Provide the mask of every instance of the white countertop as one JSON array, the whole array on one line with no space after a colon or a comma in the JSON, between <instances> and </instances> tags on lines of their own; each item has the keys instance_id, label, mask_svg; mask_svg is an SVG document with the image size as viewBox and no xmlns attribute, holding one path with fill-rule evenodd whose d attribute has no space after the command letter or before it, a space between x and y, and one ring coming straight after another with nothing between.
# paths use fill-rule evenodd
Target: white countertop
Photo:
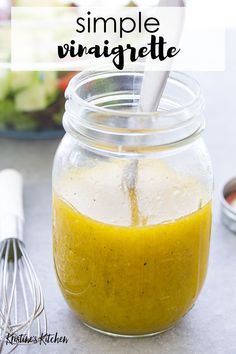
<instances>
[{"instance_id":1,"label":"white countertop","mask_svg":"<svg viewBox=\"0 0 236 354\"><path fill-rule=\"evenodd\" d=\"M18 168L23 174L25 181L25 205L26 213L25 240L27 248L42 283L45 296L49 325L49 332L67 336L69 340L68 344L52 344L40 347L36 345L16 350L16 353L85 354L202 354L210 353L219 354L236 354L236 237L222 226L220 218L220 194L223 183L236 173L236 53L235 48L236 33L228 39L228 51L227 70L223 73L195 73L194 75L199 81L203 88L206 101L206 114L207 126L205 137L212 158L215 177L214 213L209 269L207 279L203 290L196 304L190 313L173 329L157 336L143 339L129 339L111 338L94 332L83 326L68 308L60 293L54 272L52 256L51 217L51 169L53 156L59 141L33 141L29 142L0 139L0 169L10 167Z\"/></svg>"}]
</instances>

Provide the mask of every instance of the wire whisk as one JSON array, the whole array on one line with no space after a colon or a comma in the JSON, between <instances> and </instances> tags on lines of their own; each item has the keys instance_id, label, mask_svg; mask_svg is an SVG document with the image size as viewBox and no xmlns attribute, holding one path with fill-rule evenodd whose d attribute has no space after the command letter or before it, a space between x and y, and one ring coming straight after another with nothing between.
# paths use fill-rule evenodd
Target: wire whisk
<instances>
[{"instance_id":1,"label":"wire whisk","mask_svg":"<svg viewBox=\"0 0 236 354\"><path fill-rule=\"evenodd\" d=\"M23 213L22 193L23 183L21 175L16 170L5 170L0 173L0 354L5 348L10 354L20 344L34 344L38 342L42 336L47 334L47 321L44 306L44 300L41 286L33 266L27 254L23 241L23 222L24 218Z\"/></svg>"}]
</instances>

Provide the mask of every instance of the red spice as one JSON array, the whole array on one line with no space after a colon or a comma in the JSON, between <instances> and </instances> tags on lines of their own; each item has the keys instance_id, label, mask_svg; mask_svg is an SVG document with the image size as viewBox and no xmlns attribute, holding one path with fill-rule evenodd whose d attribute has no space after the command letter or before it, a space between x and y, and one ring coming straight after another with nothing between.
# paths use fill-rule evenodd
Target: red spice
<instances>
[{"instance_id":1,"label":"red spice","mask_svg":"<svg viewBox=\"0 0 236 354\"><path fill-rule=\"evenodd\" d=\"M235 206L236 200L236 191L231 193L226 197L226 200L230 205L234 204Z\"/></svg>"}]
</instances>

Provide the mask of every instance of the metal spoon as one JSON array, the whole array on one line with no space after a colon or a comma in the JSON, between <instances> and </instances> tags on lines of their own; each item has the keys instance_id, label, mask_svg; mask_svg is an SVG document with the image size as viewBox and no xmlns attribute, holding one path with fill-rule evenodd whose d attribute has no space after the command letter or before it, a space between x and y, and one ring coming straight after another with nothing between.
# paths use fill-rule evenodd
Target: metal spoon
<instances>
[{"instance_id":1,"label":"metal spoon","mask_svg":"<svg viewBox=\"0 0 236 354\"><path fill-rule=\"evenodd\" d=\"M170 71L151 71L145 70L141 90L139 107L139 111L146 112L154 112L158 109L160 102L162 96L170 73ZM138 210L137 205L133 205L137 202L136 190L136 186L138 173L138 160L134 159L128 163L124 170L122 184L125 185L128 190L130 198L131 209L132 215L132 220L136 220L136 223L138 223L137 210ZM159 6L166 7L185 7L185 0L160 0ZM176 38L180 38L183 26L183 20L181 17L179 20L179 24L177 29Z\"/></svg>"}]
</instances>

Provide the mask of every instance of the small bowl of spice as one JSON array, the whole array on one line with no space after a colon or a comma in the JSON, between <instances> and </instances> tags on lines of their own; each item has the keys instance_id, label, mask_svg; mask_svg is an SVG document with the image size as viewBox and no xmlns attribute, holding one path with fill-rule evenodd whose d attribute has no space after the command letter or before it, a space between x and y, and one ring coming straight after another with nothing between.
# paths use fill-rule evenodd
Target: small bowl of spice
<instances>
[{"instance_id":1,"label":"small bowl of spice","mask_svg":"<svg viewBox=\"0 0 236 354\"><path fill-rule=\"evenodd\" d=\"M222 221L225 226L230 230L235 233L236 233L236 177L230 179L224 186L222 193Z\"/></svg>"}]
</instances>

